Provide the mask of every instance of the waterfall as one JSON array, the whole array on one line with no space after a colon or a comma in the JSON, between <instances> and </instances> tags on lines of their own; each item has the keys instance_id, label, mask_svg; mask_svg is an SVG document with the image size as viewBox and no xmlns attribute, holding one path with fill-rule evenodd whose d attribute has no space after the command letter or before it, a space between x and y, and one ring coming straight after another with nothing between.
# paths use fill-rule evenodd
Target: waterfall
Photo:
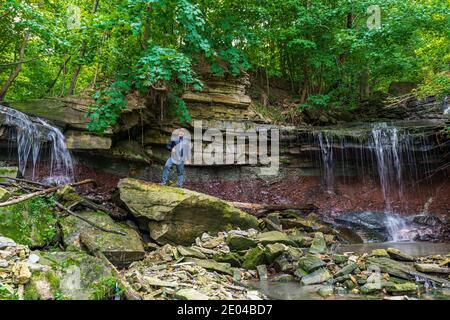
<instances>
[{"instance_id":1,"label":"waterfall","mask_svg":"<svg viewBox=\"0 0 450 320\"><path fill-rule=\"evenodd\" d=\"M328 192L333 192L334 185L333 158L333 147L331 141L328 136L324 136L321 131L318 136L320 149L321 150L324 172L324 181Z\"/></svg>"},{"instance_id":2,"label":"waterfall","mask_svg":"<svg viewBox=\"0 0 450 320\"><path fill-rule=\"evenodd\" d=\"M390 241L396 242L403 241L408 241L412 240L412 235L415 236L415 233L410 233L411 230L405 220L401 216L391 214L387 214L385 220L386 228L388 233L390 237Z\"/></svg>"},{"instance_id":3,"label":"waterfall","mask_svg":"<svg viewBox=\"0 0 450 320\"><path fill-rule=\"evenodd\" d=\"M396 206L401 205L404 210L409 204L403 201L406 188L410 191L422 192L420 186L427 183L426 174L431 171L429 165L435 151L432 142L432 131L418 127L409 127L384 123L376 123L369 126L365 125L343 128L327 128L309 133L307 142L317 166L321 167L322 181L323 185L327 192L337 192L336 182L346 182L349 177L363 178L372 177L378 181L384 202L385 225L392 241L401 241L410 240L412 233L404 219L396 214ZM336 176L343 177L337 181Z\"/></svg>"},{"instance_id":4,"label":"waterfall","mask_svg":"<svg viewBox=\"0 0 450 320\"><path fill-rule=\"evenodd\" d=\"M60 184L74 181L74 174L72 157L66 145L64 136L58 128L52 126L44 120L37 118L32 118L17 110L0 105L0 113L5 114L5 125L15 128L17 146L19 170L24 176L31 156L31 166L32 170L31 174L32 180L36 179L36 168L42 148L46 142L51 143L50 150L50 161L49 175L42 180L49 183L56 183Z\"/></svg>"},{"instance_id":5,"label":"waterfall","mask_svg":"<svg viewBox=\"0 0 450 320\"><path fill-rule=\"evenodd\" d=\"M401 197L403 188L402 173L402 164L400 159L398 129L394 127L388 127L385 123L374 125L372 132L372 136L373 140L369 142L370 146L375 150L377 161L377 166L380 183L384 198L387 212L392 212L392 201L391 197L394 188L397 188L399 197Z\"/></svg>"}]
</instances>

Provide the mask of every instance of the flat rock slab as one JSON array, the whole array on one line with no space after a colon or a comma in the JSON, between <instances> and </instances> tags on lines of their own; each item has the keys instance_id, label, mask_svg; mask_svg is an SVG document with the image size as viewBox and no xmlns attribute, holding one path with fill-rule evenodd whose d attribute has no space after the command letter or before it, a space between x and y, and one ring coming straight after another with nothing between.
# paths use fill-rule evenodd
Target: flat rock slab
<instances>
[{"instance_id":1,"label":"flat rock slab","mask_svg":"<svg viewBox=\"0 0 450 320\"><path fill-rule=\"evenodd\" d=\"M426 273L438 273L449 274L450 272L450 268L442 267L436 264L416 263L414 266L418 271Z\"/></svg>"},{"instance_id":2,"label":"flat rock slab","mask_svg":"<svg viewBox=\"0 0 450 320\"><path fill-rule=\"evenodd\" d=\"M215 271L220 273L227 274L233 276L233 269L232 269L230 264L228 263L223 263L214 261L216 260L205 259L189 258L185 258L185 260L183 261L189 262L193 262L199 266L211 271Z\"/></svg>"},{"instance_id":3,"label":"flat rock slab","mask_svg":"<svg viewBox=\"0 0 450 320\"><path fill-rule=\"evenodd\" d=\"M76 217L70 216L61 219L60 223L62 227L64 242L68 249L81 249L81 244L87 247L90 252L101 251L114 265L121 266L129 264L134 261L142 259L145 254L144 246L141 241L139 233L135 230L123 224L114 222L106 213L100 212L91 212L87 211L77 213L83 217L106 229L126 233L123 235L106 232L96 228Z\"/></svg>"},{"instance_id":4,"label":"flat rock slab","mask_svg":"<svg viewBox=\"0 0 450 320\"><path fill-rule=\"evenodd\" d=\"M175 297L176 299L185 300L209 300L209 297L206 295L194 289L180 289L175 293Z\"/></svg>"}]
</instances>

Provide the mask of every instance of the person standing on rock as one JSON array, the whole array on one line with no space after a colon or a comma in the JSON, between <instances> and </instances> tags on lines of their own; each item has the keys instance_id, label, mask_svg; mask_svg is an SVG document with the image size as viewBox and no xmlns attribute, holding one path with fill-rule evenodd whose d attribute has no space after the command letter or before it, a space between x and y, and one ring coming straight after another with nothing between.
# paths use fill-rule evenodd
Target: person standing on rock
<instances>
[{"instance_id":1,"label":"person standing on rock","mask_svg":"<svg viewBox=\"0 0 450 320\"><path fill-rule=\"evenodd\" d=\"M186 132L184 128L179 128L177 134L174 132L170 141L166 147L170 152L171 150L171 155L164 165L162 181L161 185L167 185L169 176L171 170L173 165L175 165L177 170L178 178L178 187L182 188L184 183L184 164L190 164L191 156L191 150L190 141L189 137L184 137Z\"/></svg>"}]
</instances>

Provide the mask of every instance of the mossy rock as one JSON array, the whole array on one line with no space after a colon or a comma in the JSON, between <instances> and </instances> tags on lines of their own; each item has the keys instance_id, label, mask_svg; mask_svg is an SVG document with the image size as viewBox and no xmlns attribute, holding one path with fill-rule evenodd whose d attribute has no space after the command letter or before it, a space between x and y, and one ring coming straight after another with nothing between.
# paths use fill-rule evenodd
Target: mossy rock
<instances>
[{"instance_id":1,"label":"mossy rock","mask_svg":"<svg viewBox=\"0 0 450 320\"><path fill-rule=\"evenodd\" d=\"M300 258L298 262L298 266L302 269L309 273L310 273L326 265L326 263L319 258L313 255L307 255L307 256Z\"/></svg>"},{"instance_id":2,"label":"mossy rock","mask_svg":"<svg viewBox=\"0 0 450 320\"><path fill-rule=\"evenodd\" d=\"M268 263L270 263L272 262L285 251L289 250L287 249L289 248L285 245L280 243L276 243L274 244L269 244L265 246L265 255Z\"/></svg>"},{"instance_id":3,"label":"mossy rock","mask_svg":"<svg viewBox=\"0 0 450 320\"><path fill-rule=\"evenodd\" d=\"M151 238L160 244L172 244L191 245L203 232L215 233L239 228L243 229L258 228L258 222L256 218L234 207L230 203L214 197L185 189L163 186L134 179L122 179L119 183L120 199L125 205L129 212L139 220L146 219L148 228Z\"/></svg>"},{"instance_id":4,"label":"mossy rock","mask_svg":"<svg viewBox=\"0 0 450 320\"><path fill-rule=\"evenodd\" d=\"M285 233L278 231L268 231L270 232L266 232L258 234L257 238L258 242L264 245L277 243L281 243L287 245L296 246L296 243L289 238Z\"/></svg>"},{"instance_id":5,"label":"mossy rock","mask_svg":"<svg viewBox=\"0 0 450 320\"><path fill-rule=\"evenodd\" d=\"M81 250L84 246L91 252L101 251L114 265L122 267L129 264L134 261L142 259L145 254L145 250L137 231L123 224L114 222L111 217L105 213L99 211L95 212L86 211L77 213L78 215L87 219L99 226L108 230L116 231L124 233L124 235L102 231L74 216L68 216L62 219L60 223L62 228L64 243L68 250Z\"/></svg>"},{"instance_id":6,"label":"mossy rock","mask_svg":"<svg viewBox=\"0 0 450 320\"><path fill-rule=\"evenodd\" d=\"M60 292L60 280L58 276L55 272L50 269L46 270L34 271L30 280L26 285L24 289L24 300L53 300L62 296Z\"/></svg>"},{"instance_id":7,"label":"mossy rock","mask_svg":"<svg viewBox=\"0 0 450 320\"><path fill-rule=\"evenodd\" d=\"M262 265L267 263L264 247L261 245L259 245L255 247L247 251L247 252L244 256L244 261L242 265L243 269L250 269L255 270L258 265Z\"/></svg>"},{"instance_id":8,"label":"mossy rock","mask_svg":"<svg viewBox=\"0 0 450 320\"><path fill-rule=\"evenodd\" d=\"M0 202L2 202L8 200L10 198L11 194L8 190L1 187L0 188Z\"/></svg>"},{"instance_id":9,"label":"mossy rock","mask_svg":"<svg viewBox=\"0 0 450 320\"><path fill-rule=\"evenodd\" d=\"M18 243L35 247L43 247L54 243L57 236L57 217L45 199L35 198L13 205L0 208L0 234L4 236L12 239Z\"/></svg>"},{"instance_id":10,"label":"mossy rock","mask_svg":"<svg viewBox=\"0 0 450 320\"><path fill-rule=\"evenodd\" d=\"M108 266L104 261L81 252L34 252L40 256L39 264L49 267L50 271L37 271L33 272L31 280L25 289L25 297L29 299L44 299L43 290L39 291L36 285L40 281L46 284L47 288L55 300L56 299L83 300L91 300L96 294L98 297L98 283L104 279L113 279L111 272Z\"/></svg>"},{"instance_id":11,"label":"mossy rock","mask_svg":"<svg viewBox=\"0 0 450 320\"><path fill-rule=\"evenodd\" d=\"M229 264L233 267L237 267L237 268L241 267L242 263L242 259L237 253L231 252L230 253L224 254L219 254L215 255L212 257L215 261L220 262L228 263Z\"/></svg>"},{"instance_id":12,"label":"mossy rock","mask_svg":"<svg viewBox=\"0 0 450 320\"><path fill-rule=\"evenodd\" d=\"M254 239L247 237L246 237L239 235L234 235L232 234L227 237L226 242L232 251L238 251L247 250L256 246L258 242Z\"/></svg>"},{"instance_id":13,"label":"mossy rock","mask_svg":"<svg viewBox=\"0 0 450 320\"><path fill-rule=\"evenodd\" d=\"M0 165L0 176L3 177L7 177L16 178L18 173L18 167L1 167ZM10 183L11 181L11 180L4 178L0 178L0 182L3 183Z\"/></svg>"}]
</instances>

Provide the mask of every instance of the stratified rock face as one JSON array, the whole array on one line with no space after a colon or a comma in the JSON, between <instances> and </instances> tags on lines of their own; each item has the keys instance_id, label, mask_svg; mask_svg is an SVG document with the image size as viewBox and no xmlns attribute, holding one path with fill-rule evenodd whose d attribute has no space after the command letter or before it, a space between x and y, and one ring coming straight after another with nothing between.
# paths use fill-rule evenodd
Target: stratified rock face
<instances>
[{"instance_id":1,"label":"stratified rock face","mask_svg":"<svg viewBox=\"0 0 450 320\"><path fill-rule=\"evenodd\" d=\"M127 265L134 261L142 259L145 255L145 251L138 232L120 223L116 223L106 214L102 212L80 212L79 215L106 229L124 233L124 235L102 231L96 228L76 217L70 216L63 218L60 222L63 233L64 243L69 250L77 249L81 250L82 244L91 252L100 251L114 264L118 266Z\"/></svg>"},{"instance_id":2,"label":"stratified rock face","mask_svg":"<svg viewBox=\"0 0 450 320\"><path fill-rule=\"evenodd\" d=\"M86 150L95 149L110 149L112 142L111 137L97 136L92 134L79 131L72 130L68 130L65 134L67 147L70 149Z\"/></svg>"},{"instance_id":3,"label":"stratified rock face","mask_svg":"<svg viewBox=\"0 0 450 320\"><path fill-rule=\"evenodd\" d=\"M244 229L257 228L258 223L256 218L234 207L229 203L214 197L184 189L168 187L133 179L122 179L118 185L120 192L120 199L131 213L142 222L140 227L147 226L150 232L150 237L161 244L190 244L205 231L212 233L239 228Z\"/></svg>"}]
</instances>

